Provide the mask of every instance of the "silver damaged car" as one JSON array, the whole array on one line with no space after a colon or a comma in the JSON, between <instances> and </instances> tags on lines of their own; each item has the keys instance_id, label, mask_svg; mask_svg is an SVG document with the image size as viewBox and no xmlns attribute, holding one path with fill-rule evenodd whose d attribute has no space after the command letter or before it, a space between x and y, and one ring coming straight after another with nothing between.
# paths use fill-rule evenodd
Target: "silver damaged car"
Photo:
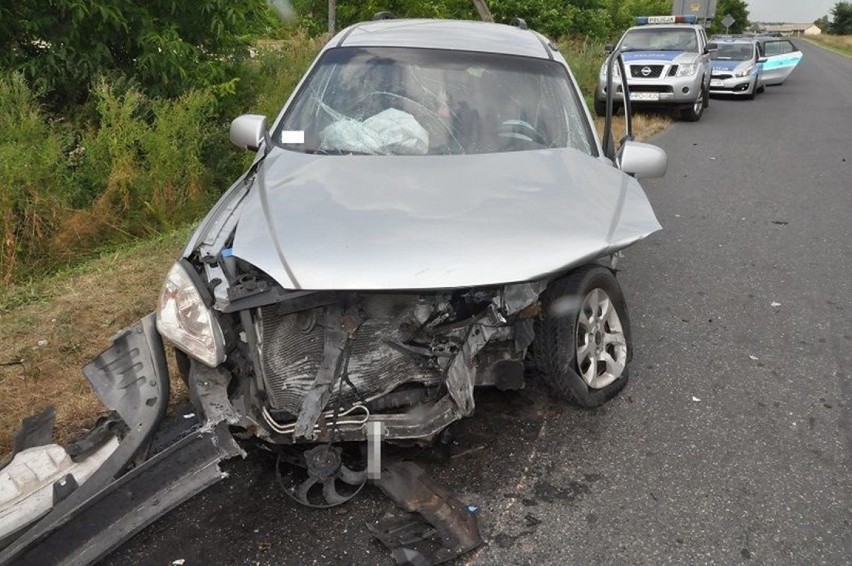
<instances>
[{"instance_id":1,"label":"silver damaged car","mask_svg":"<svg viewBox=\"0 0 852 566\"><path fill-rule=\"evenodd\" d=\"M667 155L658 148L626 139L617 151L601 141L566 60L545 37L521 27L461 21L390 20L357 24L331 39L271 125L264 116L242 115L231 124L232 143L256 153L255 161L203 220L167 276L156 311L116 337L114 345L85 368L85 374L114 416L99 438L121 440L92 476L0 554L36 560L53 544L67 556L97 557L110 549L107 537L78 540L57 535L70 516L83 513L125 536L222 477L216 464L243 451L233 438L249 439L302 464L308 474L288 487L288 493L302 504L325 508L349 500L367 480L380 478L383 443L427 443L452 423L475 412L475 388L521 389L527 379L541 378L557 396L586 407L600 406L625 386L632 349L629 314L613 268L619 252L661 228L637 178L664 175ZM173 345L200 424L175 441L149 450L169 398L165 343ZM133 502L157 496L157 505L143 505L130 517L118 513L129 487L134 486ZM343 443L367 443L364 466L347 463ZM92 501L104 502L95 517ZM524 371L532 360L538 372Z\"/></svg>"}]
</instances>

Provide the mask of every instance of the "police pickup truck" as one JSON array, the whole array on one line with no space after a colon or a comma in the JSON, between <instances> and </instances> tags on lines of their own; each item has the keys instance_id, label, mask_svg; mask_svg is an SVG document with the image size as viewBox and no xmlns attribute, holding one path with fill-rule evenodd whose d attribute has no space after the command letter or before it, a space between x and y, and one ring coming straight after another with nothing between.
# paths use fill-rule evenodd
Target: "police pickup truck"
<instances>
[{"instance_id":1,"label":"police pickup truck","mask_svg":"<svg viewBox=\"0 0 852 566\"><path fill-rule=\"evenodd\" d=\"M630 99L632 106L674 108L679 110L681 119L688 121L699 121L708 104L711 73L710 53L717 48L716 44L709 42L704 28L696 24L697 18L693 16L653 16L636 18L636 25L625 32L615 50L621 52L625 62ZM601 69L595 96L595 111L600 116L606 115L606 77L607 61ZM615 103L623 102L623 93L619 89L614 95Z\"/></svg>"}]
</instances>

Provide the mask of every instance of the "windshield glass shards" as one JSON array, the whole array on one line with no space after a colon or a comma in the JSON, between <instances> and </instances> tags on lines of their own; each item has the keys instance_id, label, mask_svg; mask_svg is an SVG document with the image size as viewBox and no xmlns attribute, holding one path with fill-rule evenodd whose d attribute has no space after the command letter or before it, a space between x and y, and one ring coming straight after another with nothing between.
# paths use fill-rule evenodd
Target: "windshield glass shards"
<instances>
[{"instance_id":1,"label":"windshield glass shards","mask_svg":"<svg viewBox=\"0 0 852 566\"><path fill-rule=\"evenodd\" d=\"M522 57L459 51L405 48L334 48L324 54L295 98L274 135L274 142L288 150L333 155L439 155L470 154L571 147L594 155L593 138L579 100L564 68L558 62Z\"/></svg>"},{"instance_id":2,"label":"windshield glass shards","mask_svg":"<svg viewBox=\"0 0 852 566\"><path fill-rule=\"evenodd\" d=\"M698 52L698 42L696 33L691 29L668 29L646 28L630 30L626 33L620 47L622 51L675 51Z\"/></svg>"}]
</instances>

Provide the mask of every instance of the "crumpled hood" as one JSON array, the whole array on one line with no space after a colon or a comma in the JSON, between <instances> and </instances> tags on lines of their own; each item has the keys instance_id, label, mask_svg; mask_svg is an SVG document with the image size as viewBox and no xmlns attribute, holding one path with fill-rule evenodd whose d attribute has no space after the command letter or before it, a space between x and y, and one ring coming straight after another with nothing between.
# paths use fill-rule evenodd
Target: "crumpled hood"
<instances>
[{"instance_id":1,"label":"crumpled hood","mask_svg":"<svg viewBox=\"0 0 852 566\"><path fill-rule=\"evenodd\" d=\"M627 246L661 228L639 183L602 160L568 149L457 156L329 156L302 154L274 148L263 163L242 207L231 253L265 271L285 288L317 290L373 290L446 288L493 285L529 280L590 260Z\"/></svg>"},{"instance_id":2,"label":"crumpled hood","mask_svg":"<svg viewBox=\"0 0 852 566\"><path fill-rule=\"evenodd\" d=\"M641 64L645 63L652 64L668 63L681 64L693 63L699 57L699 53L691 52L663 51L631 51L623 54L624 61L630 64Z\"/></svg>"}]
</instances>

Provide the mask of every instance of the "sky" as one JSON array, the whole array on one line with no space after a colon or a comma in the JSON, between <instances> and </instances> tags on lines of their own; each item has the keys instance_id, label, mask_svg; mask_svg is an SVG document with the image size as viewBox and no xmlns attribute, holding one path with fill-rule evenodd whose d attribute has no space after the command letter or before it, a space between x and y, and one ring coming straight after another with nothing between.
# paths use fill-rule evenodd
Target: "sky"
<instances>
[{"instance_id":1,"label":"sky","mask_svg":"<svg viewBox=\"0 0 852 566\"><path fill-rule=\"evenodd\" d=\"M811 22L825 15L830 15L830 10L836 4L838 0L745 0L749 7L750 21L800 23Z\"/></svg>"}]
</instances>

